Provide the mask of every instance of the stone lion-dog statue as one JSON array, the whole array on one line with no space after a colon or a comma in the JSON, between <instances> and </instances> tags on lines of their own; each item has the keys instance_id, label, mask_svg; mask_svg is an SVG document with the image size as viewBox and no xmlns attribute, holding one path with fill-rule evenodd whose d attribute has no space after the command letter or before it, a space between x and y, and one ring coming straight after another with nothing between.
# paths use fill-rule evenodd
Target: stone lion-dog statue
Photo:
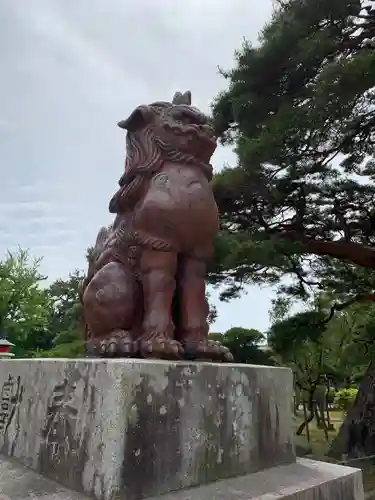
<instances>
[{"instance_id":1,"label":"stone lion-dog statue","mask_svg":"<svg viewBox=\"0 0 375 500\"><path fill-rule=\"evenodd\" d=\"M216 138L207 117L191 104L191 92L182 93L177 92L171 103L163 101L137 107L126 120L119 122L118 126L127 131L125 170L119 181L119 188L110 201L109 210L116 215L112 225L99 231L95 245L90 255L87 275L82 283L80 293L85 323L85 347L87 356L204 360L231 362L233 358L229 350L217 342L208 339L208 305L205 292L206 264L212 255L213 243L219 227L218 210L210 184L213 175L210 160L216 148Z\"/></svg>"}]
</instances>

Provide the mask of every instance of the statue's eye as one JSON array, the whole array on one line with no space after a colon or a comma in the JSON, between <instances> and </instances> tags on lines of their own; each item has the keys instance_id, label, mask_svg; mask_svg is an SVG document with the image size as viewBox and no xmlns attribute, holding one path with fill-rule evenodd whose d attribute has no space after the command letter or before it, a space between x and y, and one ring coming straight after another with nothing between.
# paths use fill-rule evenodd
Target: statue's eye
<instances>
[{"instance_id":1,"label":"statue's eye","mask_svg":"<svg viewBox=\"0 0 375 500\"><path fill-rule=\"evenodd\" d=\"M186 112L181 113L181 118L180 118L183 124L184 123L185 125L198 124L199 124L199 120L197 120L197 117L193 114L188 112Z\"/></svg>"},{"instance_id":2,"label":"statue's eye","mask_svg":"<svg viewBox=\"0 0 375 500\"><path fill-rule=\"evenodd\" d=\"M173 118L175 122L181 124L186 123L186 115L179 111L173 113Z\"/></svg>"},{"instance_id":3,"label":"statue's eye","mask_svg":"<svg viewBox=\"0 0 375 500\"><path fill-rule=\"evenodd\" d=\"M191 124L198 125L203 124L202 115L189 107L185 107L185 110L181 106L178 110L177 108L173 110L173 117L176 122L186 125L193 125Z\"/></svg>"},{"instance_id":4,"label":"statue's eye","mask_svg":"<svg viewBox=\"0 0 375 500\"><path fill-rule=\"evenodd\" d=\"M184 115L183 118L183 122L186 124L196 124L196 120L195 120L189 115Z\"/></svg>"}]
</instances>

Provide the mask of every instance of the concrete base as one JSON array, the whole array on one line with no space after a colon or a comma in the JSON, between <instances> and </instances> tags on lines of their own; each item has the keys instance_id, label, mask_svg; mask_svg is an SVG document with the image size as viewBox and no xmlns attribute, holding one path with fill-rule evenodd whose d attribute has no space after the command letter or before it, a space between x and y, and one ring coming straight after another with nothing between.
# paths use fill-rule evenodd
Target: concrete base
<instances>
[{"instance_id":1,"label":"concrete base","mask_svg":"<svg viewBox=\"0 0 375 500\"><path fill-rule=\"evenodd\" d=\"M266 500L364 500L364 496L361 470L332 464L304 459L297 459L296 463L277 467L256 473L240 477L228 479L196 488L164 495L161 500Z\"/></svg>"},{"instance_id":2,"label":"concrete base","mask_svg":"<svg viewBox=\"0 0 375 500\"><path fill-rule=\"evenodd\" d=\"M88 496L74 492L12 460L7 459L0 455L0 500L89 500Z\"/></svg>"},{"instance_id":3,"label":"concrete base","mask_svg":"<svg viewBox=\"0 0 375 500\"><path fill-rule=\"evenodd\" d=\"M17 459L25 465L63 484L101 500L111 500L115 494L134 499L160 494L295 461L292 422L292 373L287 369L235 364L231 365L204 363L177 363L149 360L61 360L16 360L0 360L0 453Z\"/></svg>"},{"instance_id":4,"label":"concrete base","mask_svg":"<svg viewBox=\"0 0 375 500\"><path fill-rule=\"evenodd\" d=\"M264 471L240 477L220 481L207 485L171 493L161 496L158 500L277 500L364 500L361 470L303 459L298 459L297 463L281 466ZM88 500L88 497L74 493L41 476L25 467L0 457L0 500Z\"/></svg>"}]
</instances>

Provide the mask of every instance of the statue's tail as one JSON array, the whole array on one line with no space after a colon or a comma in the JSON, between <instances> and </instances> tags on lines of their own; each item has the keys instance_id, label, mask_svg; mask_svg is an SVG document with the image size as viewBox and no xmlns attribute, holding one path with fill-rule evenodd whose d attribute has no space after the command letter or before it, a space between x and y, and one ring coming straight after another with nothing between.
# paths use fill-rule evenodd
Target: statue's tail
<instances>
[{"instance_id":1,"label":"statue's tail","mask_svg":"<svg viewBox=\"0 0 375 500\"><path fill-rule=\"evenodd\" d=\"M87 274L81 282L78 289L79 299L82 305L84 293L87 287L91 281L97 270L96 268L96 264L101 255L105 249L105 245L109 237L112 230L112 224L107 227L103 227L99 230L94 247L90 248L87 253L88 267Z\"/></svg>"},{"instance_id":2,"label":"statue's tail","mask_svg":"<svg viewBox=\"0 0 375 500\"><path fill-rule=\"evenodd\" d=\"M88 281L86 276L85 278L80 281L78 288L78 294L81 305L83 305L83 296L88 284Z\"/></svg>"}]
</instances>

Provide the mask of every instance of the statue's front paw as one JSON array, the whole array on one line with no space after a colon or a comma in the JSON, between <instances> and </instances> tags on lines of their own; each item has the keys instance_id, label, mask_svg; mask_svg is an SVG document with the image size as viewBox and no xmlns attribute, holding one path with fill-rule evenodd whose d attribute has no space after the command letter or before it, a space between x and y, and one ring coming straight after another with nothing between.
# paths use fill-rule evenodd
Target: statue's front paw
<instances>
[{"instance_id":1,"label":"statue's front paw","mask_svg":"<svg viewBox=\"0 0 375 500\"><path fill-rule=\"evenodd\" d=\"M171 339L165 335L157 333L158 334L149 335L145 338L141 338L139 342L139 348L140 356L144 358L153 358L171 360L177 360L183 358L183 348L179 342Z\"/></svg>"},{"instance_id":2,"label":"statue's front paw","mask_svg":"<svg viewBox=\"0 0 375 500\"><path fill-rule=\"evenodd\" d=\"M96 357L135 357L138 352L138 345L133 339L130 333L124 330L116 330L105 338L95 338L86 342L85 348L88 355Z\"/></svg>"},{"instance_id":3,"label":"statue's front paw","mask_svg":"<svg viewBox=\"0 0 375 500\"><path fill-rule=\"evenodd\" d=\"M205 360L221 362L233 362L234 359L228 348L216 341L208 340L202 340L200 341L188 341L184 343L184 355L185 359L190 360Z\"/></svg>"}]
</instances>

